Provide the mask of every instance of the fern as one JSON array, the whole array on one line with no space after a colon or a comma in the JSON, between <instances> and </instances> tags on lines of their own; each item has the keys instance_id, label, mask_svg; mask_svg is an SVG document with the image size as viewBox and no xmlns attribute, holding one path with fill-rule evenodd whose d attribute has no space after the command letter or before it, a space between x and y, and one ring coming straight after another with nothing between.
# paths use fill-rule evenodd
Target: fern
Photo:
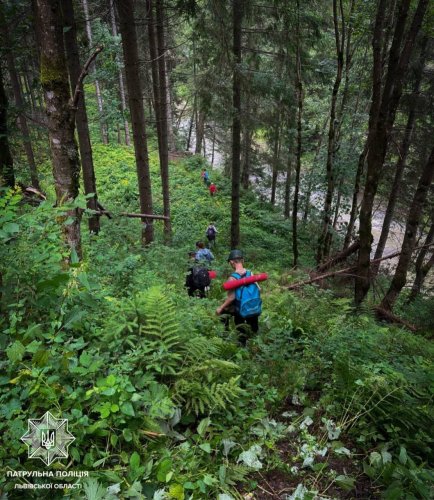
<instances>
[{"instance_id":1,"label":"fern","mask_svg":"<svg viewBox=\"0 0 434 500\"><path fill-rule=\"evenodd\" d=\"M141 309L144 314L144 323L140 323L139 332L143 337L143 342L141 346L141 354L147 369L165 375L175 375L182 362L183 340L180 335L179 330L179 325L176 319L176 313L174 305L167 297L159 287L151 288L139 298L138 311L139 320L142 320Z\"/></svg>"},{"instance_id":2,"label":"fern","mask_svg":"<svg viewBox=\"0 0 434 500\"><path fill-rule=\"evenodd\" d=\"M187 341L186 346L186 355L188 359L192 362L198 360L202 360L207 357L213 356L217 356L221 349L221 343L220 339L210 339L202 336L194 335Z\"/></svg>"},{"instance_id":3,"label":"fern","mask_svg":"<svg viewBox=\"0 0 434 500\"><path fill-rule=\"evenodd\" d=\"M225 410L230 406L232 406L239 397L244 394L244 390L239 387L239 376L235 377L231 377L227 382L220 383L214 382L210 384L206 384L203 380L181 380L176 383L174 389L174 398L176 402L185 404L186 409L197 414L210 413L216 410Z\"/></svg>"},{"instance_id":4,"label":"fern","mask_svg":"<svg viewBox=\"0 0 434 500\"><path fill-rule=\"evenodd\" d=\"M132 361L148 371L153 372L160 381L164 382L171 388L173 400L178 404L185 406L186 410L197 414L221 410L233 405L243 392L239 385L239 376L233 376L239 369L238 365L218 357L222 349L222 341L218 338L208 338L191 331L182 330L177 319L175 306L162 288L154 287L146 291L136 298L135 304L138 329L138 344L132 353Z\"/></svg>"}]
</instances>

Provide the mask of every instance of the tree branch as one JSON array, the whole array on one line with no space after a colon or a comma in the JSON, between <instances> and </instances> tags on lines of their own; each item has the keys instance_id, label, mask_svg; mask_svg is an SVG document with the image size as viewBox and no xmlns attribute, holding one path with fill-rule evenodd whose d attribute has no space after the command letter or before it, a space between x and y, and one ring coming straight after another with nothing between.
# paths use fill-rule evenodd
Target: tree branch
<instances>
[{"instance_id":1,"label":"tree branch","mask_svg":"<svg viewBox=\"0 0 434 500\"><path fill-rule=\"evenodd\" d=\"M88 59L84 65L77 81L76 84L73 96L71 100L71 108L76 109L78 104L78 101L82 92L82 86L84 78L86 77L89 71L90 66L99 53L103 50L103 46L98 46L95 51Z\"/></svg>"},{"instance_id":2,"label":"tree branch","mask_svg":"<svg viewBox=\"0 0 434 500\"><path fill-rule=\"evenodd\" d=\"M360 242L358 239L345 249L334 256L324 263L317 267L317 272L324 272L333 267L339 263L342 262L359 250L360 246Z\"/></svg>"},{"instance_id":3,"label":"tree branch","mask_svg":"<svg viewBox=\"0 0 434 500\"><path fill-rule=\"evenodd\" d=\"M110 212L106 210L100 210L98 211L93 211L98 215L102 215L119 216L131 218L152 219L165 220L169 220L170 218L168 217L163 215L147 214L129 213L123 212L117 214L113 214Z\"/></svg>"},{"instance_id":4,"label":"tree branch","mask_svg":"<svg viewBox=\"0 0 434 500\"><path fill-rule=\"evenodd\" d=\"M118 215L133 218L151 219L155 219L168 220L171 218L163 215L145 214L127 213L123 212Z\"/></svg>"},{"instance_id":5,"label":"tree branch","mask_svg":"<svg viewBox=\"0 0 434 500\"><path fill-rule=\"evenodd\" d=\"M315 282L338 275L348 274L357 270L357 265L331 272L300 282L293 284L288 287L288 290L293 290L302 286L314 283ZM370 262L370 265L375 264L384 260L391 259L400 255L403 251L399 251L378 259L375 259ZM434 242L430 244L421 246L413 249L413 251L418 250L422 248L434 246Z\"/></svg>"}]
</instances>

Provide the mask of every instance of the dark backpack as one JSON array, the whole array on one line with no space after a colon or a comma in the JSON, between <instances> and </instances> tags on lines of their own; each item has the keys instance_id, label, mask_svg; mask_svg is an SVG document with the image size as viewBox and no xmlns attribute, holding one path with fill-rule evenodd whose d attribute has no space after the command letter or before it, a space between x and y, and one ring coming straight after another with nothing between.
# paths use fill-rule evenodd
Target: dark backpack
<instances>
[{"instance_id":1,"label":"dark backpack","mask_svg":"<svg viewBox=\"0 0 434 500\"><path fill-rule=\"evenodd\" d=\"M211 281L209 274L208 269L198 266L194 266L192 269L192 277L193 285L198 289L203 289L208 286L210 285Z\"/></svg>"},{"instance_id":2,"label":"dark backpack","mask_svg":"<svg viewBox=\"0 0 434 500\"><path fill-rule=\"evenodd\" d=\"M247 318L261 315L262 309L262 300L261 300L259 287L256 282L251 284L242 286L236 289L235 290L235 296L236 300L235 305L237 313L243 318ZM251 272L247 270L244 276L234 272L231 276L238 279L251 276Z\"/></svg>"},{"instance_id":3,"label":"dark backpack","mask_svg":"<svg viewBox=\"0 0 434 500\"><path fill-rule=\"evenodd\" d=\"M207 237L211 238L215 237L216 232L214 228L213 227L209 227L207 230Z\"/></svg>"}]
</instances>

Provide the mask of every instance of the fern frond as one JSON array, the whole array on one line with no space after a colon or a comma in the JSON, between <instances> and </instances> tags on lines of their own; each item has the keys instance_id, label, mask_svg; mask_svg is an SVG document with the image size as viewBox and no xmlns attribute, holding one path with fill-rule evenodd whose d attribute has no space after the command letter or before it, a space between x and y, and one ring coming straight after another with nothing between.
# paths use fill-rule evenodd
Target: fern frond
<instances>
[{"instance_id":1,"label":"fern frond","mask_svg":"<svg viewBox=\"0 0 434 500\"><path fill-rule=\"evenodd\" d=\"M183 403L187 410L191 411L197 414L209 413L217 409L225 410L235 402L245 391L239 387L239 376L230 378L227 382L219 383L214 382L210 386L200 381L179 380L175 385L173 398L179 403Z\"/></svg>"},{"instance_id":2,"label":"fern frond","mask_svg":"<svg viewBox=\"0 0 434 500\"><path fill-rule=\"evenodd\" d=\"M176 311L174 305L160 287L154 287L141 294L137 301L137 306L144 315L144 323L140 330L143 337L141 346L142 362L147 369L163 375L175 375L183 361L182 350L183 352L183 340L179 331L179 324L176 318Z\"/></svg>"}]
</instances>

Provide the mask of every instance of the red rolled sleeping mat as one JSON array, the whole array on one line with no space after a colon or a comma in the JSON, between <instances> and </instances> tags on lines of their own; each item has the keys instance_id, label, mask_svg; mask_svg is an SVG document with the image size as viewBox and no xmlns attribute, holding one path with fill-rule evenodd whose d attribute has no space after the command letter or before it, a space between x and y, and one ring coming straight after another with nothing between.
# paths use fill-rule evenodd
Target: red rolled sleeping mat
<instances>
[{"instance_id":1,"label":"red rolled sleeping mat","mask_svg":"<svg viewBox=\"0 0 434 500\"><path fill-rule=\"evenodd\" d=\"M268 279L268 274L266 273L262 273L251 276L234 280L226 281L228 282L223 283L223 288L226 290L230 290L238 288L238 287L261 281L264 281Z\"/></svg>"}]
</instances>

